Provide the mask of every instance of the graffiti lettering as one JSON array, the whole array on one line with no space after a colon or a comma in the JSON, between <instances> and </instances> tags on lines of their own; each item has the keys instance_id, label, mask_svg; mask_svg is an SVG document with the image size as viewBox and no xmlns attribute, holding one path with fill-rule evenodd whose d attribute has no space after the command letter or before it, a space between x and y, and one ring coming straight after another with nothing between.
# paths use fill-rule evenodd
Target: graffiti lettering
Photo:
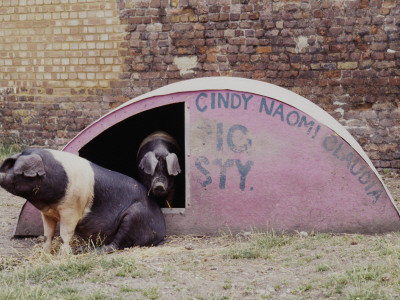
<instances>
[{"instance_id":1,"label":"graffiti lettering","mask_svg":"<svg viewBox=\"0 0 400 300\"><path fill-rule=\"evenodd\" d=\"M332 155L342 162L346 162L346 166L349 170L350 174L354 176L358 176L358 182L363 185L367 185L365 188L366 194L375 198L372 202L374 204L378 201L383 192L382 188L370 191L369 190L376 185L377 181L371 180L372 174L369 170L365 170L367 166L363 164L360 158L356 157L353 152L343 153L344 149L343 148L344 143L335 135L331 135L326 137L323 141L323 146L327 151L332 152Z\"/></svg>"},{"instance_id":2,"label":"graffiti lettering","mask_svg":"<svg viewBox=\"0 0 400 300\"><path fill-rule=\"evenodd\" d=\"M375 191L368 192L367 195L370 195L376 199L373 202L373 204L377 204L376 203L382 194L383 192L383 190L373 190Z\"/></svg>"},{"instance_id":3,"label":"graffiti lettering","mask_svg":"<svg viewBox=\"0 0 400 300\"><path fill-rule=\"evenodd\" d=\"M226 139L227 144L230 150L235 153L241 153L247 151L252 145L252 140L247 137L248 130L245 126L238 124L234 124L229 128ZM217 151L223 151L223 123L217 123Z\"/></svg>"},{"instance_id":4,"label":"graffiti lettering","mask_svg":"<svg viewBox=\"0 0 400 300\"><path fill-rule=\"evenodd\" d=\"M196 104L197 109L201 112L203 112L207 109L207 105L205 105L201 107L200 104L200 99L202 98L206 98L209 96L205 93L200 93L197 97L195 102Z\"/></svg>"},{"instance_id":5,"label":"graffiti lettering","mask_svg":"<svg viewBox=\"0 0 400 300\"><path fill-rule=\"evenodd\" d=\"M245 190L246 177L254 163L253 161L247 161L245 165L242 165L240 160L236 160L236 165L241 177L240 178L240 188L242 191Z\"/></svg>"},{"instance_id":6,"label":"graffiti lettering","mask_svg":"<svg viewBox=\"0 0 400 300\"><path fill-rule=\"evenodd\" d=\"M297 111L293 111L289 113L288 113L286 118L288 125L292 126L296 126L298 124L300 117ZM293 115L294 117L294 118L292 117Z\"/></svg>"},{"instance_id":7,"label":"graffiti lettering","mask_svg":"<svg viewBox=\"0 0 400 300\"><path fill-rule=\"evenodd\" d=\"M242 136L246 136L248 131L246 127L242 125L236 124L229 128L227 139L227 143L232 152L239 153L246 151L252 144L252 140L250 139L246 139L246 141L242 142L244 143L239 145L234 141L234 137L236 132L241 132Z\"/></svg>"},{"instance_id":8,"label":"graffiti lettering","mask_svg":"<svg viewBox=\"0 0 400 300\"><path fill-rule=\"evenodd\" d=\"M211 97L206 93L201 93L197 96L195 101L197 109L201 112L205 112L209 107L214 110L218 108L219 109L223 108L227 109L229 108L233 109L237 109L241 107L245 110L247 110L249 101L252 99L253 95L249 95L233 93L228 92L226 93L210 93Z\"/></svg>"},{"instance_id":9,"label":"graffiti lettering","mask_svg":"<svg viewBox=\"0 0 400 300\"><path fill-rule=\"evenodd\" d=\"M322 136L320 132L323 128L314 120L304 113L290 106L273 99L231 91L199 92L195 99L195 107L200 113L226 109L247 111L250 113L257 112L283 125L295 129L299 129L311 138L316 140L320 140L323 148L333 156L347 171L350 177L354 178L363 189L368 197L372 197L372 203L376 203L383 193L382 186L374 173L356 152L351 148L337 135ZM253 136L249 132L247 127L241 124L227 125L221 122L209 124L207 135L215 134L216 147L217 153L223 154L223 158L211 159L201 155L195 162L195 166L201 174L197 180L203 188L213 183L215 176L219 177L219 189L224 190L232 172L240 176L239 187L243 192L246 188L246 180L254 163L251 159L243 163L243 155L250 154L249 150L253 147ZM240 154L241 160L236 157L230 157L233 153ZM218 174L211 174L210 170L218 168Z\"/></svg>"},{"instance_id":10,"label":"graffiti lettering","mask_svg":"<svg viewBox=\"0 0 400 300\"><path fill-rule=\"evenodd\" d=\"M217 126L217 151L222 151L223 149L223 125L222 123L218 123Z\"/></svg>"},{"instance_id":11,"label":"graffiti lettering","mask_svg":"<svg viewBox=\"0 0 400 300\"><path fill-rule=\"evenodd\" d=\"M282 122L284 121L283 108L283 104L279 104L279 105L273 114L272 117L276 117L274 116L279 115Z\"/></svg>"},{"instance_id":12,"label":"graffiti lettering","mask_svg":"<svg viewBox=\"0 0 400 300\"><path fill-rule=\"evenodd\" d=\"M252 145L252 141L248 136L248 131L247 127L239 124L235 124L229 127L225 136L223 123L217 123L216 127L216 145L217 151L223 151L225 137L228 149L234 153L242 153L248 150ZM228 169L236 165L236 167L240 176L240 182L239 187L241 191L245 190L247 176L254 163L253 161L248 161L243 165L240 159L214 159L213 164L219 167L219 189L224 190L226 186L227 174ZM209 172L205 167L205 165L209 165L209 158L202 156L196 160L195 166L206 178L203 180L198 179L198 182L204 187L212 183L212 179Z\"/></svg>"},{"instance_id":13,"label":"graffiti lettering","mask_svg":"<svg viewBox=\"0 0 400 300\"><path fill-rule=\"evenodd\" d=\"M213 160L213 164L219 167L219 189L224 190L226 186L227 177L227 173L228 169L233 167L235 164L238 171L240 178L239 189L243 191L245 190L247 176L251 168L255 163L252 161L248 161L243 165L240 159L228 159L224 160L220 159ZM201 156L196 159L195 165L198 170L205 176L205 179L199 179L197 180L202 187L206 187L213 182L210 171L205 168L205 166L209 165L209 160L206 156Z\"/></svg>"},{"instance_id":14,"label":"graffiti lettering","mask_svg":"<svg viewBox=\"0 0 400 300\"><path fill-rule=\"evenodd\" d=\"M282 122L286 122L289 126L301 128L302 127L308 128L307 131L307 136L311 133L314 127L315 123L314 121L308 121L305 115L300 116L298 112L294 110L289 112L285 117L284 107L283 104L279 104L274 111L275 104L275 100L271 100L269 106L268 106L266 98L262 98L260 104L259 111L260 113L264 111L266 115L274 117L278 117ZM320 129L320 124L315 129L314 133L312 137L314 139L317 135Z\"/></svg>"},{"instance_id":15,"label":"graffiti lettering","mask_svg":"<svg viewBox=\"0 0 400 300\"><path fill-rule=\"evenodd\" d=\"M205 165L209 165L209 161L207 157L201 156L196 159L195 165L198 170L206 177L204 181L199 180L201 179L196 180L202 185L200 186L205 187L212 183L212 179L210 175L210 172L204 167L204 163Z\"/></svg>"},{"instance_id":16,"label":"graffiti lettering","mask_svg":"<svg viewBox=\"0 0 400 300\"><path fill-rule=\"evenodd\" d=\"M351 174L356 176L361 173L360 172L364 170L366 166L365 165L361 167L358 171L354 171L355 167L358 163L359 162L359 158L356 158L353 163L350 169ZM368 181L364 182L361 181L361 178L362 176L359 177L359 182L363 184L365 184L369 181L369 177L368 176Z\"/></svg>"},{"instance_id":17,"label":"graffiti lettering","mask_svg":"<svg viewBox=\"0 0 400 300\"><path fill-rule=\"evenodd\" d=\"M259 110L260 114L264 109L267 115L271 115L272 113L272 111L274 107L275 101L271 101L270 106L269 108L268 106L265 98L262 98L261 101Z\"/></svg>"},{"instance_id":18,"label":"graffiti lettering","mask_svg":"<svg viewBox=\"0 0 400 300\"><path fill-rule=\"evenodd\" d=\"M301 118L300 122L298 126L299 128L303 126L308 127L308 128L307 133L308 134L310 134L312 130L314 125L314 121L307 122L307 120L305 116L303 115ZM309 127L307 126L311 126Z\"/></svg>"},{"instance_id":19,"label":"graffiti lettering","mask_svg":"<svg viewBox=\"0 0 400 300\"><path fill-rule=\"evenodd\" d=\"M234 163L235 162L231 159L228 159L224 161L226 162L222 162L222 159L217 159L213 162L216 166L217 164L220 168L220 177L219 188L221 189L225 189L226 180L226 176L227 168L232 167Z\"/></svg>"}]
</instances>

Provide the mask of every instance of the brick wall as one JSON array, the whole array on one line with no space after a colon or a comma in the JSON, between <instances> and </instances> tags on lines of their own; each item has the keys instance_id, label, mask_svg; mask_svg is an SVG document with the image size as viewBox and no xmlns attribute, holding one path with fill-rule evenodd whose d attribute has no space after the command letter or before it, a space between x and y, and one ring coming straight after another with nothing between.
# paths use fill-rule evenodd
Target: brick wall
<instances>
[{"instance_id":1,"label":"brick wall","mask_svg":"<svg viewBox=\"0 0 400 300\"><path fill-rule=\"evenodd\" d=\"M110 97L111 82L119 79L122 67L123 59L120 55L120 44L124 37L124 26L120 24L116 1L46 0L0 0L0 114L1 118L0 131L3 137L18 137L30 144L55 146L64 144L87 125L109 110L114 102L118 103L122 99Z\"/></svg>"},{"instance_id":2,"label":"brick wall","mask_svg":"<svg viewBox=\"0 0 400 300\"><path fill-rule=\"evenodd\" d=\"M251 0L130 0L110 1L58 0L0 0L0 83L1 91L0 114L3 120L0 134L4 136L17 135L35 144L61 145L96 118L123 101L175 81L206 76L236 76L256 79L273 83L292 90L316 103L329 112L351 132L367 152L377 167L388 168L400 168L399 136L400 132L400 2L396 0L305 0L301 1Z\"/></svg>"}]
</instances>

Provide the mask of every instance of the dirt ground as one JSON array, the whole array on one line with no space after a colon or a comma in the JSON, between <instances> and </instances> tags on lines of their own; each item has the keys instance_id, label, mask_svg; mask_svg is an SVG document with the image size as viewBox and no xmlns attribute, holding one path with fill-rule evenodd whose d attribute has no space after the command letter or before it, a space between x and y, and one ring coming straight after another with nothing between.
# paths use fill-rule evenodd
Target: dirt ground
<instances>
[{"instance_id":1,"label":"dirt ground","mask_svg":"<svg viewBox=\"0 0 400 300\"><path fill-rule=\"evenodd\" d=\"M218 237L210 237L176 236L170 238L170 242L162 246L144 251L128 250L136 256L148 268L155 270L151 278L135 278L135 284L139 287L146 287L156 284L161 292L160 299L183 299L182 296L195 295L199 299L205 298L220 299L238 299L293 298L293 288L299 289L303 285L306 290L309 281L317 280L309 276L320 276L314 270L320 266L311 263L293 267L298 261L292 262L292 266L290 266L291 257L300 254L290 253L275 263L264 259L243 260L225 260L214 253L221 253L221 249L228 247L229 239ZM15 257L22 258L28 256L34 246L41 243L41 239L11 239L24 200L11 195L0 188L0 222L2 230L0 232L0 257ZM400 202L400 174L391 173L383 175L383 179L396 202L398 207ZM327 252L329 245L318 248L319 253L308 253L306 248L303 254L312 258L322 256L323 251ZM331 252L335 261L331 264L347 265L340 257L335 257L335 248ZM314 296L312 292L308 296L312 299L318 299L321 295L317 289ZM355 262L363 263L365 257L354 257ZM352 247L358 247L356 243L351 242ZM125 284L122 278L118 285ZM165 264L173 260L174 264ZM167 276L174 277L166 280ZM392 235L388 234L389 240ZM114 288L110 286L110 291Z\"/></svg>"},{"instance_id":2,"label":"dirt ground","mask_svg":"<svg viewBox=\"0 0 400 300\"><path fill-rule=\"evenodd\" d=\"M5 191L4 189L0 188L0 223L1 227L0 236L0 256L13 256L20 257L28 254L32 248L37 242L37 239L12 239L13 235L18 219L22 206L25 202L25 200L21 198L12 195Z\"/></svg>"}]
</instances>

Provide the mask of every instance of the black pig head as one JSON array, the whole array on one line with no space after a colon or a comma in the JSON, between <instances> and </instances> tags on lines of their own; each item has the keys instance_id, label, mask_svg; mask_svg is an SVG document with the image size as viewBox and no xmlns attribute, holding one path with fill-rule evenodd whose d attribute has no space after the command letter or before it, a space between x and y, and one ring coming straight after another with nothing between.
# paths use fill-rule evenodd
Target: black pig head
<instances>
[{"instance_id":1,"label":"black pig head","mask_svg":"<svg viewBox=\"0 0 400 300\"><path fill-rule=\"evenodd\" d=\"M177 153L180 153L179 147L175 139L167 133L161 131L157 131L145 138L139 148L137 160L138 162L138 171L141 181L148 189L149 193L156 197L160 205L165 206L171 206L174 188L174 177L181 173L181 170Z\"/></svg>"},{"instance_id":2,"label":"black pig head","mask_svg":"<svg viewBox=\"0 0 400 300\"><path fill-rule=\"evenodd\" d=\"M38 193L42 185L46 172L44 163L42 157L35 153L26 152L24 153L17 153L7 158L0 166L0 185L5 189L11 193L25 198L34 203L36 203L39 197ZM41 194L44 192L49 194L57 200L63 196L63 186L60 186L60 190L45 191L41 190ZM64 174L64 177L66 181L66 175Z\"/></svg>"}]
</instances>

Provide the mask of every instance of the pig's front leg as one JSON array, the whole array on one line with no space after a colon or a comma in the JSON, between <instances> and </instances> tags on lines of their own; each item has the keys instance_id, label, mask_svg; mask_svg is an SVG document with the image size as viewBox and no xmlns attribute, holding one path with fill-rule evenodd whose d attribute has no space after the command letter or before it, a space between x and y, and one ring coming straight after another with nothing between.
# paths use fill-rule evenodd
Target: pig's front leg
<instances>
[{"instance_id":1,"label":"pig's front leg","mask_svg":"<svg viewBox=\"0 0 400 300\"><path fill-rule=\"evenodd\" d=\"M62 244L60 248L59 256L63 257L68 255L72 253L71 252L70 242L74 234L75 229L80 219L79 215L75 209L64 209L59 211L60 213L60 236L62 240Z\"/></svg>"},{"instance_id":2,"label":"pig's front leg","mask_svg":"<svg viewBox=\"0 0 400 300\"><path fill-rule=\"evenodd\" d=\"M52 244L52 240L53 240L57 224L57 220L53 217L46 215L42 212L42 216L44 231L44 235L45 241L43 246L43 250L47 253L51 253Z\"/></svg>"}]
</instances>

